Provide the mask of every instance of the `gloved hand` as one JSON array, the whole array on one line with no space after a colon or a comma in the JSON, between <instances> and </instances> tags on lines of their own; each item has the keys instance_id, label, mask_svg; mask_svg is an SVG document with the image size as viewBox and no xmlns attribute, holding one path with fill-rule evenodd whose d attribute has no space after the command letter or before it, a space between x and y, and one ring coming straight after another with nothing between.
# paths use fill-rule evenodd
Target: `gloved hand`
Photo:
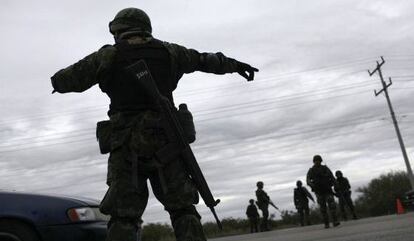
<instances>
[{"instance_id":1,"label":"gloved hand","mask_svg":"<svg viewBox=\"0 0 414 241\"><path fill-rule=\"evenodd\" d=\"M254 72L258 72L259 71L258 69L253 67L246 63L240 62L238 62L237 71L240 75L247 79L247 81L251 81L254 80Z\"/></svg>"}]
</instances>

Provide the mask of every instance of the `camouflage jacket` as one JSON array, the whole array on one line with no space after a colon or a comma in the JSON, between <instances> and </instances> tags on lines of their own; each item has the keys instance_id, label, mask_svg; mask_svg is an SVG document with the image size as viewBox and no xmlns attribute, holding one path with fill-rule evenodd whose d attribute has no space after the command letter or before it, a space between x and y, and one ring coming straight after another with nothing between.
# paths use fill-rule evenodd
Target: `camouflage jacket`
<instances>
[{"instance_id":1,"label":"camouflage jacket","mask_svg":"<svg viewBox=\"0 0 414 241\"><path fill-rule=\"evenodd\" d=\"M256 202L259 208L265 207L265 206L269 205L270 199L270 198L265 191L261 189L257 189L256 192L257 202Z\"/></svg>"},{"instance_id":2,"label":"camouflage jacket","mask_svg":"<svg viewBox=\"0 0 414 241\"><path fill-rule=\"evenodd\" d=\"M345 194L350 193L350 189L351 187L347 178L343 177L341 178L337 178L334 185L334 189L337 194Z\"/></svg>"},{"instance_id":3,"label":"camouflage jacket","mask_svg":"<svg viewBox=\"0 0 414 241\"><path fill-rule=\"evenodd\" d=\"M334 184L335 178L332 173L330 169L327 166L323 165L318 166L314 165L314 166L310 168L307 174L307 183L312 189L316 194L333 194L332 187Z\"/></svg>"},{"instance_id":4,"label":"camouflage jacket","mask_svg":"<svg viewBox=\"0 0 414 241\"><path fill-rule=\"evenodd\" d=\"M60 93L75 92L83 92L101 81L109 74L108 72L116 54L117 50L114 45L106 45L97 51L85 57L76 63L55 73L51 78L52 85L55 91ZM232 58L228 58L221 53L200 53L193 49L188 49L182 46L173 43L163 42L163 44L169 53L171 62L171 69L177 82L184 74L199 71L217 74L233 73L238 71L238 61Z\"/></svg>"},{"instance_id":5,"label":"camouflage jacket","mask_svg":"<svg viewBox=\"0 0 414 241\"><path fill-rule=\"evenodd\" d=\"M309 200L307 199L313 199L312 195L309 192L306 188L302 186L302 187L294 189L294 204L296 207L300 207L308 204Z\"/></svg>"},{"instance_id":6,"label":"camouflage jacket","mask_svg":"<svg viewBox=\"0 0 414 241\"><path fill-rule=\"evenodd\" d=\"M257 208L254 204L250 204L250 206L249 204L246 210L246 213L247 217L252 219L259 218L259 214Z\"/></svg>"}]
</instances>

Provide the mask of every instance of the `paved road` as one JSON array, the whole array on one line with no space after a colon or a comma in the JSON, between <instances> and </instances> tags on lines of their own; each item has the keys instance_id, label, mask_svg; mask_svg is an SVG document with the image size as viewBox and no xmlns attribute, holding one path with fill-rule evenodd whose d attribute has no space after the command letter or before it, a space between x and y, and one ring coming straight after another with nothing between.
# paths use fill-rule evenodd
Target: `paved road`
<instances>
[{"instance_id":1,"label":"paved road","mask_svg":"<svg viewBox=\"0 0 414 241\"><path fill-rule=\"evenodd\" d=\"M342 222L340 226L335 228L324 229L322 225L315 225L302 228L294 228L261 233L251 234L213 239L210 241L295 241L414 241L414 212L402 215L395 215L372 218L358 220L354 221Z\"/></svg>"}]
</instances>

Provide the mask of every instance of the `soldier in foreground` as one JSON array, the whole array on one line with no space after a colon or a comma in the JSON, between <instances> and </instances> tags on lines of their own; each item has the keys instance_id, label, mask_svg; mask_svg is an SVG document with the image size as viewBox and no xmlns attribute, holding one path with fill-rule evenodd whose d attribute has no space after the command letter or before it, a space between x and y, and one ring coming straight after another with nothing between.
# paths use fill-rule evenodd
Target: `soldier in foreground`
<instances>
[{"instance_id":1,"label":"soldier in foreground","mask_svg":"<svg viewBox=\"0 0 414 241\"><path fill-rule=\"evenodd\" d=\"M253 199L250 199L249 202L250 203L247 208L246 213L247 216L249 220L250 226L250 231L251 233L258 232L258 228L259 214L256 206Z\"/></svg>"},{"instance_id":2,"label":"soldier in foreground","mask_svg":"<svg viewBox=\"0 0 414 241\"><path fill-rule=\"evenodd\" d=\"M339 170L335 172L335 174L336 178L334 186L335 194L338 198L339 202L339 204L342 216L345 221L347 220L347 214L346 216L345 206L347 206L351 212L353 219L356 221L357 217L355 213L354 206L351 196L351 187L347 178L343 176L342 172Z\"/></svg>"},{"instance_id":3,"label":"soldier in foreground","mask_svg":"<svg viewBox=\"0 0 414 241\"><path fill-rule=\"evenodd\" d=\"M262 221L260 226L260 230L261 232L270 230L268 220L269 216L269 212L268 208L271 204L275 209L279 210L271 200L267 193L263 190L264 184L262 181L258 181L256 185L257 185L256 195L257 199L256 203L259 208L262 212Z\"/></svg>"},{"instance_id":4,"label":"soldier in foreground","mask_svg":"<svg viewBox=\"0 0 414 241\"><path fill-rule=\"evenodd\" d=\"M307 184L311 187L313 192L315 192L317 199L323 218L325 228L329 228L329 217L327 211L327 205L329 209L331 214L332 223L334 227L340 225L337 219L336 210L336 206L332 189L335 179L330 169L326 166L321 164L322 163L322 159L320 155L315 155L313 158L314 165L310 168L307 174Z\"/></svg>"},{"instance_id":5,"label":"soldier in foreground","mask_svg":"<svg viewBox=\"0 0 414 241\"><path fill-rule=\"evenodd\" d=\"M107 183L109 187L100 207L102 212L112 216L108 226L107 241L135 241L138 221L146 208L148 197L147 179L150 180L154 194L170 215L177 241L206 241L198 213L194 205L198 200L197 190L180 157L161 163L156 152L171 142L167 137L167 130L159 124L163 121L159 106L154 103L149 94L137 81L138 75L132 75L126 71L126 67L144 59L160 93L174 106L172 91L176 89L178 82L183 75L197 71L216 74L237 73L251 81L258 70L245 63L227 57L221 53L202 53L179 45L158 40L152 36L152 29L150 20L146 13L136 8L128 8L120 11L109 24L109 29L115 40L115 44L105 46L74 64L57 72L51 79L54 91L59 93L82 92L96 84L111 98L108 114L110 118L109 125L98 125L97 133L102 153L109 153Z\"/></svg>"},{"instance_id":6,"label":"soldier in foreground","mask_svg":"<svg viewBox=\"0 0 414 241\"><path fill-rule=\"evenodd\" d=\"M306 188L302 186L302 183L299 179L296 183L296 187L297 186L294 190L294 204L298 212L301 226L304 226L306 220L306 225L310 225L311 224L309 218L309 199L313 201L314 203L314 200L312 196Z\"/></svg>"}]
</instances>

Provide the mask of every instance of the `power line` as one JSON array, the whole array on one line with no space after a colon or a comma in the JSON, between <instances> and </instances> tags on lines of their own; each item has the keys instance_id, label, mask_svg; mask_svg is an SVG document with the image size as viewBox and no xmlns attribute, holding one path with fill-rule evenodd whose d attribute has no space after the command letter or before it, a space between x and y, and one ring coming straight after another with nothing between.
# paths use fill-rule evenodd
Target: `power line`
<instances>
[{"instance_id":1,"label":"power line","mask_svg":"<svg viewBox=\"0 0 414 241\"><path fill-rule=\"evenodd\" d=\"M14 142L24 140L42 139L46 138L47 139L41 141L47 141L52 140L47 138L53 136L58 136L52 139L64 139L71 138L76 136L88 134L93 133L94 129L86 128L88 129L83 129L75 131L71 131L56 133L51 133L51 134L32 137L27 137L11 140L12 143L9 142L0 146L1 147L10 146ZM203 110L205 111L213 111L213 112L197 114L196 113L195 117L204 116L209 116L209 115L232 111L238 111L243 107L243 109L248 108L259 106L263 107L265 105L269 105L274 103L281 102L276 100L276 101L257 103L258 102L249 103L245 103L246 107L242 104L238 104L233 106L221 107L223 108L227 108L226 110L214 109ZM317 100L303 102L295 103L293 105L308 104L306 103L317 101L321 101L321 99ZM272 110L275 108L280 108L292 106L292 103L291 105L278 106L266 109L267 110ZM256 109L255 112L259 112L263 111L263 109ZM329 98L337 98L342 96L332 96ZM71 134L63 137L59 137L63 134ZM202 119L197 122L202 122L207 119ZM244 113L238 113L237 116ZM24 145L28 143L24 143L19 145ZM211 119L215 119L218 117L210 118ZM228 108L233 108L229 110ZM28 142L31 143L32 141ZM362 92L365 93L365 91Z\"/></svg>"},{"instance_id":2,"label":"power line","mask_svg":"<svg viewBox=\"0 0 414 241\"><path fill-rule=\"evenodd\" d=\"M27 140L40 139L47 138L40 141L42 142L53 141L57 139L61 140L64 139L69 139L78 136L82 137L86 135L90 135L90 136L94 135L95 130L90 128L87 128L75 131L70 131L38 136L21 138L16 140L11 140L14 142L22 140ZM338 98L340 97L353 95L359 93L351 93L340 96L331 96L327 98L323 98L315 100L308 100L305 102L299 102L291 104L278 106L272 106L269 108L264 108L256 109L253 111L247 112L229 113L229 115L221 116L199 120L195 121L199 124L201 122L229 117L237 116L266 111L274 110L278 108L290 107L296 105L308 104L312 102L315 102L327 99ZM0 147L16 146L16 145L20 146L30 144L34 142L30 141L29 142L17 144L11 143L7 143L1 146ZM204 113L204 117L205 116L222 113L224 112L228 114L229 110L223 110L219 111L207 113ZM246 109L239 106L235 108L229 111L237 111L241 109ZM194 116L196 117L203 116L203 114L198 114ZM62 136L58 136L64 134L71 134L66 136L60 137ZM359 91L362 93L366 93L366 91ZM246 108L250 108L253 106L249 106ZM51 138L52 136L56 136L55 138ZM268 105L273 103L267 103ZM264 105L260 105L261 107Z\"/></svg>"},{"instance_id":3,"label":"power line","mask_svg":"<svg viewBox=\"0 0 414 241\"><path fill-rule=\"evenodd\" d=\"M381 125L376 125L362 129L363 130L356 130L339 133L327 135L320 135L313 137L308 140L306 140L306 144L307 143L323 140L326 140L332 138L349 135L356 133L369 132L376 131L377 128L386 126L388 124L379 124ZM236 155L241 155L239 154L247 155L245 154L250 155L258 153L263 153L264 151L275 150L279 151L281 150L288 149L299 145L296 143L290 143L280 146L267 146L264 148L260 148L260 150L256 150L244 152L237 153ZM243 144L245 145L247 143L242 141L235 144ZM384 140L373 142L375 143L379 142L383 142ZM216 148L212 148L215 149L225 149L223 148L217 148L217 145ZM386 139L385 141L390 141L392 140ZM261 145L260 143L256 143L257 145ZM304 139L300 139L301 142ZM291 135L289 136L293 136L295 135Z\"/></svg>"},{"instance_id":4,"label":"power line","mask_svg":"<svg viewBox=\"0 0 414 241\"><path fill-rule=\"evenodd\" d=\"M364 58L340 63L331 65L323 66L296 71L284 73L267 77L261 80L256 80L255 83L263 83L272 80L289 77L310 72L323 71L335 69L339 69L349 67L356 64L361 64L370 62L374 57L369 58ZM0 121L0 125L3 124L12 122L23 121L28 118L35 119L47 118L53 116L59 116L65 113L83 113L92 111L96 111L107 107L106 105L104 106L94 106L82 108L82 110L73 110L61 111L58 113L53 113L38 115L32 115L28 117L19 118ZM197 89L184 92L183 91L183 95L178 95L178 97L184 97L205 92L209 92L212 90L223 90L223 87L233 89L243 85L241 84L238 86L234 86L234 84L224 84L226 85L217 86L205 89L197 90ZM362 71L362 70L350 72L355 73ZM406 55L394 55L397 57ZM409 54L405 56L410 56Z\"/></svg>"},{"instance_id":5,"label":"power line","mask_svg":"<svg viewBox=\"0 0 414 241\"><path fill-rule=\"evenodd\" d=\"M305 127L297 128L292 128L287 130L283 133L273 134L269 134L263 135L259 137L255 136L247 137L247 140L243 140L243 142L249 141L254 142L274 138L282 138L293 135L313 133L313 132L323 130L335 128L339 128L351 126L354 126L358 124L364 124L377 121L381 121L382 120L375 115L367 116L351 119L346 121L338 122L329 125L329 124L314 125L311 127L303 128ZM221 143L217 145L210 145L203 147L198 147L194 149L201 149L222 146ZM235 144L240 142L240 140L237 140L233 142L228 142L228 146L229 145Z\"/></svg>"},{"instance_id":6,"label":"power line","mask_svg":"<svg viewBox=\"0 0 414 241\"><path fill-rule=\"evenodd\" d=\"M58 117L66 116L68 116L64 114L74 115L72 114L89 113L92 111L95 111L100 110L107 107L87 107L86 109L82 109L78 111L67 111L49 114L45 114L35 117L37 116L33 116L30 119L26 118L6 120L7 121L0 122L0 126L5 124L8 123L22 121L30 121L36 119L50 118L54 116L60 116ZM362 81L353 84L339 85L341 86L327 88L319 90L317 91L330 90L334 90L338 88L338 87L342 87L345 88L345 87L357 84L358 86L359 84L364 85L362 84L369 81ZM302 95L306 93L313 93L316 91L305 91L305 92L294 94L292 94L293 96L298 95ZM239 94L237 93L233 94L218 96L213 97L215 98L233 96ZM251 93L255 90L248 89L250 91L246 93ZM285 95L279 98L288 97L289 97L289 95ZM202 101L206 99L198 99L198 101ZM269 87L265 89L268 91ZM277 88L279 86L273 86ZM207 98L210 99L212 98Z\"/></svg>"},{"instance_id":7,"label":"power line","mask_svg":"<svg viewBox=\"0 0 414 241\"><path fill-rule=\"evenodd\" d=\"M234 113L230 113L227 115L218 116L199 120L197 122L199 123L212 120L219 119L227 118L236 116L252 114L254 113L261 112L271 111L277 109L288 107L296 106L305 104L309 104L335 98L344 97L360 94L365 94L367 93L364 89L364 91L355 92L350 94L346 94L317 99L315 100L308 100L305 102L300 102L296 103L277 106L272 106L267 108L263 108L259 110L255 110L242 112ZM196 118L199 115L195 115ZM241 109L243 108L239 108L237 109ZM215 114L217 113L212 113Z\"/></svg>"},{"instance_id":8,"label":"power line","mask_svg":"<svg viewBox=\"0 0 414 241\"><path fill-rule=\"evenodd\" d=\"M75 140L71 140L63 142L58 142L46 143L49 141L55 141L56 139L52 139L46 140L39 142L32 142L14 145L12 146L7 146L10 147L16 147L28 145L34 145L36 146L31 146L24 148L18 149L0 150L0 154L1 152L2 151L7 152L11 151L24 150L38 147L42 147L46 145L48 146L51 145L57 145L69 143L74 143L78 142L89 141L89 142L95 139L94 135L87 136L86 133L78 137L87 137ZM367 117L359 117L361 118L352 119L345 121L345 123L348 121L352 121L353 124L355 124L354 121L357 120L363 119L367 119ZM59 140L71 138L74 136L66 136L68 137L63 137L58 139ZM325 124L323 128L328 128ZM39 145L40 142L43 145ZM303 128L300 129L303 130ZM344 122L339 122L342 123Z\"/></svg>"},{"instance_id":9,"label":"power line","mask_svg":"<svg viewBox=\"0 0 414 241\"><path fill-rule=\"evenodd\" d=\"M320 70L321 71L325 71L328 69L342 68L343 67L351 64L359 64L367 62L372 60L374 58L366 58L364 59L356 60L328 66L324 66L307 69L302 70L298 71L284 73L268 77L262 80L255 80L256 83L262 83L270 80L274 80L278 78L287 78L282 76L288 76L311 72ZM183 93L190 93L187 95L183 95L184 97L193 94L199 94L200 91L205 92L203 91L208 91L217 89L221 89L224 87L235 88L234 84L225 84L227 85L216 86L211 88L199 90L191 90ZM86 107L79 111L74 112L75 113L81 113L83 112L94 111L98 108L107 108L107 106L92 106L90 107ZM66 111L62 111L58 113L51 113L46 116L54 115L58 116L62 113L69 113L67 112L73 113L71 110ZM1 121L0 124L7 122L18 121L22 119L11 119L9 120ZM40 115L34 115L33 118ZM42 114L41 117L45 118Z\"/></svg>"},{"instance_id":10,"label":"power line","mask_svg":"<svg viewBox=\"0 0 414 241\"><path fill-rule=\"evenodd\" d=\"M322 94L328 94L334 92L351 89L375 85L372 83L368 83L370 84L364 83L366 84L355 86L356 85L350 86L346 86L342 88L328 88L319 90L307 91L301 93L282 96L278 96L273 98L261 99L253 101L248 102L244 102L226 106L195 111L197 112L195 113L206 112L213 110L214 111L218 109L226 109L238 106L246 107L250 107L251 105L256 106L258 106L254 104L264 105L265 104L277 102L287 102L293 100L300 99L306 97L318 96Z\"/></svg>"}]
</instances>

